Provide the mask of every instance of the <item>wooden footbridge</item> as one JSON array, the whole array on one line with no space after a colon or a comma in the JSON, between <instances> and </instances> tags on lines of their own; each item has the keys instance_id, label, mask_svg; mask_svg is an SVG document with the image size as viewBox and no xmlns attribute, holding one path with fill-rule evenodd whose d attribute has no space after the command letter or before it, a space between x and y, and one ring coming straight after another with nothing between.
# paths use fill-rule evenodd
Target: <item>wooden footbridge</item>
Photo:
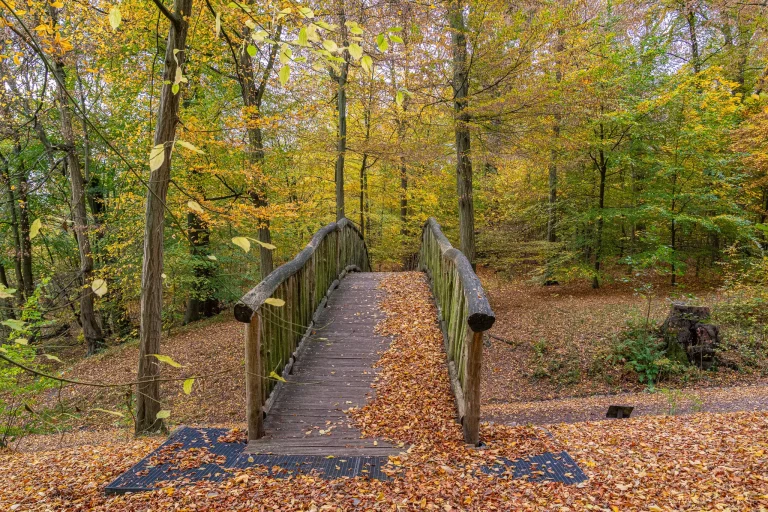
<instances>
[{"instance_id":1,"label":"wooden footbridge","mask_svg":"<svg viewBox=\"0 0 768 512\"><path fill-rule=\"evenodd\" d=\"M385 293L378 287L383 274L372 272L366 245L362 235L347 218L321 228L305 248L291 261L276 269L240 300L235 309L235 317L246 324L246 391L249 452L255 454L363 456L387 455L400 450L383 440L365 438L350 424L345 411L351 407L359 407L373 397L374 365L391 340L376 333L374 327L384 316L377 305ZM483 332L491 327L495 319L479 281L466 257L449 243L435 220L430 218L423 228L418 267L428 275L438 309L438 318L444 337L446 354L458 419L462 424L466 442L477 445L479 441L480 381Z\"/></svg>"}]
</instances>

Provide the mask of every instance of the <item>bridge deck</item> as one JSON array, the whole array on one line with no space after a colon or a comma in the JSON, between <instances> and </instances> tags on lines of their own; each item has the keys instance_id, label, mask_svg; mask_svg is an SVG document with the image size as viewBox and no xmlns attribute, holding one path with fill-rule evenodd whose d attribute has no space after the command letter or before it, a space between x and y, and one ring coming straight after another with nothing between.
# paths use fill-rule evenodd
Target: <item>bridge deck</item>
<instances>
[{"instance_id":1,"label":"bridge deck","mask_svg":"<svg viewBox=\"0 0 768 512\"><path fill-rule=\"evenodd\" d=\"M352 273L342 280L338 289L331 294L327 306L319 316L316 327L300 353L292 372L280 391L265 421L265 437L250 443L245 452L257 454L363 456L388 455L401 451L383 440L361 439L360 431L352 427L344 410L364 405L374 394L371 384L377 373L373 366L390 344L390 340L375 333L374 327L384 316L377 304L384 294L377 286L385 273Z\"/></svg>"}]
</instances>

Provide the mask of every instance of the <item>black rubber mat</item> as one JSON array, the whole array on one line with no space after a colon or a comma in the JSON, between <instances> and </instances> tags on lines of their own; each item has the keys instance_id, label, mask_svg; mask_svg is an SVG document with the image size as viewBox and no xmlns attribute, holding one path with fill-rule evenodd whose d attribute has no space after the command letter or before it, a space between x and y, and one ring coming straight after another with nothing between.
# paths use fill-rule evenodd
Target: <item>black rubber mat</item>
<instances>
[{"instance_id":1,"label":"black rubber mat","mask_svg":"<svg viewBox=\"0 0 768 512\"><path fill-rule=\"evenodd\" d=\"M390 479L381 469L388 463L388 456L353 456L345 457L266 455L254 455L243 453L247 443L234 443L218 442L218 438L226 433L227 429L183 427L172 434L166 442L112 482L105 488L105 492L112 494L153 490L164 482L172 481L177 486L204 480L216 482L234 476L237 470L254 467L275 478L286 478L296 474L316 472L320 477L327 479L365 477L381 480ZM588 479L566 451L556 454L548 453L514 461L502 459L495 465L481 467L482 473L509 478L528 478L534 481L555 481L574 485ZM196 448L205 449L204 456L211 461L192 468L181 469L174 465L173 453ZM164 452L172 461L154 464L161 461ZM186 457L186 461L194 460L194 457Z\"/></svg>"},{"instance_id":2,"label":"black rubber mat","mask_svg":"<svg viewBox=\"0 0 768 512\"><path fill-rule=\"evenodd\" d=\"M221 481L232 476L235 471L251 467L261 467L265 473L278 478L285 478L298 473L309 473L314 471L323 478L332 479L347 477L367 477L386 481L388 477L381 469L388 461L388 457L369 456L339 457L268 455L251 455L242 453L247 443L227 443L216 440L226 433L227 429L182 427L157 449L116 479L105 488L106 492L111 494L152 490L163 482L174 481L174 485L182 485L202 480ZM173 461L156 465L152 465L164 451L170 454L194 448L204 448L208 450L208 458L216 461L201 464L197 467L185 469L175 468ZM174 449L170 446L179 443Z\"/></svg>"},{"instance_id":3,"label":"black rubber mat","mask_svg":"<svg viewBox=\"0 0 768 512\"><path fill-rule=\"evenodd\" d=\"M571 485L587 481L587 477L567 452L563 451L559 453L547 453L513 461L502 457L496 465L482 467L482 473L513 478L527 478L532 481L551 481L560 482Z\"/></svg>"}]
</instances>

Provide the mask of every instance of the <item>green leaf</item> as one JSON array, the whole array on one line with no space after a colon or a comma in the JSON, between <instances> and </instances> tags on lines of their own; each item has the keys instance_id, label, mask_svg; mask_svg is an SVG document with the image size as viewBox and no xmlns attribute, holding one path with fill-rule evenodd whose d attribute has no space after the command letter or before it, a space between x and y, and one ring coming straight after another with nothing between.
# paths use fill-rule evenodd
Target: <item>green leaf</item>
<instances>
[{"instance_id":1,"label":"green leaf","mask_svg":"<svg viewBox=\"0 0 768 512\"><path fill-rule=\"evenodd\" d=\"M197 153L204 154L206 153L202 150L201 150L192 144L188 142L181 140L176 140L176 144L177 144L187 149Z\"/></svg>"},{"instance_id":2,"label":"green leaf","mask_svg":"<svg viewBox=\"0 0 768 512\"><path fill-rule=\"evenodd\" d=\"M157 359L161 362L168 364L173 367L178 368L184 367L183 366L168 356L159 354L150 354L148 355L154 357Z\"/></svg>"},{"instance_id":3,"label":"green leaf","mask_svg":"<svg viewBox=\"0 0 768 512\"><path fill-rule=\"evenodd\" d=\"M298 40L298 44L301 46L306 46L308 43L308 39L306 27L304 27L299 31Z\"/></svg>"},{"instance_id":4,"label":"green leaf","mask_svg":"<svg viewBox=\"0 0 768 512\"><path fill-rule=\"evenodd\" d=\"M351 33L356 35L360 35L363 34L363 30L359 25L357 22L352 21L348 21L345 23L349 28Z\"/></svg>"},{"instance_id":5,"label":"green leaf","mask_svg":"<svg viewBox=\"0 0 768 512\"><path fill-rule=\"evenodd\" d=\"M24 338L16 338L14 341L14 343L21 345L28 345L28 339Z\"/></svg>"},{"instance_id":6,"label":"green leaf","mask_svg":"<svg viewBox=\"0 0 768 512\"><path fill-rule=\"evenodd\" d=\"M115 31L120 26L121 22L121 13L119 8L116 4L110 8L108 17L111 28Z\"/></svg>"},{"instance_id":7,"label":"green leaf","mask_svg":"<svg viewBox=\"0 0 768 512\"><path fill-rule=\"evenodd\" d=\"M165 144L158 144L151 149L149 160L150 170L155 171L160 168L163 164L165 160Z\"/></svg>"},{"instance_id":8,"label":"green leaf","mask_svg":"<svg viewBox=\"0 0 768 512\"><path fill-rule=\"evenodd\" d=\"M165 419L169 418L171 414L171 410L161 410L156 414L156 419Z\"/></svg>"},{"instance_id":9,"label":"green leaf","mask_svg":"<svg viewBox=\"0 0 768 512\"><path fill-rule=\"evenodd\" d=\"M264 42L267 37L269 34L264 29L253 32L251 35L252 39L257 43Z\"/></svg>"},{"instance_id":10,"label":"green leaf","mask_svg":"<svg viewBox=\"0 0 768 512\"><path fill-rule=\"evenodd\" d=\"M338 46L336 42L332 40L328 39L327 39L323 41L322 46L328 51L332 53L334 53L338 50Z\"/></svg>"},{"instance_id":11,"label":"green leaf","mask_svg":"<svg viewBox=\"0 0 768 512\"><path fill-rule=\"evenodd\" d=\"M403 91L399 90L396 95L396 102L398 106L402 106L404 101L404 96Z\"/></svg>"},{"instance_id":12,"label":"green leaf","mask_svg":"<svg viewBox=\"0 0 768 512\"><path fill-rule=\"evenodd\" d=\"M396 26L388 29L388 32L393 33L400 32L404 29L402 27Z\"/></svg>"},{"instance_id":13,"label":"green leaf","mask_svg":"<svg viewBox=\"0 0 768 512\"><path fill-rule=\"evenodd\" d=\"M58 357L48 354L41 354L49 360L52 360L57 362L62 363L62 362Z\"/></svg>"},{"instance_id":14,"label":"green leaf","mask_svg":"<svg viewBox=\"0 0 768 512\"><path fill-rule=\"evenodd\" d=\"M41 221L39 218L34 220L30 227L29 234L29 236L30 240L35 238L39 233L42 226Z\"/></svg>"},{"instance_id":15,"label":"green leaf","mask_svg":"<svg viewBox=\"0 0 768 512\"><path fill-rule=\"evenodd\" d=\"M91 288L96 295L102 298L108 291L108 289L106 281L102 279L96 279L91 283Z\"/></svg>"},{"instance_id":16,"label":"green leaf","mask_svg":"<svg viewBox=\"0 0 768 512\"><path fill-rule=\"evenodd\" d=\"M253 45L248 45L246 49L247 52L249 56L254 57L256 56L257 52L257 48Z\"/></svg>"},{"instance_id":17,"label":"green leaf","mask_svg":"<svg viewBox=\"0 0 768 512\"><path fill-rule=\"evenodd\" d=\"M283 86L289 81L290 75L290 68L287 64L282 66L279 72L279 78L280 82Z\"/></svg>"},{"instance_id":18,"label":"green leaf","mask_svg":"<svg viewBox=\"0 0 768 512\"><path fill-rule=\"evenodd\" d=\"M355 60L359 60L362 56L363 55L363 51L361 47L357 44L353 43L349 45L348 50L350 54Z\"/></svg>"},{"instance_id":19,"label":"green leaf","mask_svg":"<svg viewBox=\"0 0 768 512\"><path fill-rule=\"evenodd\" d=\"M382 33L377 36L376 40L376 44L378 48L382 53L387 51L389 44L384 34Z\"/></svg>"},{"instance_id":20,"label":"green leaf","mask_svg":"<svg viewBox=\"0 0 768 512\"><path fill-rule=\"evenodd\" d=\"M389 37L392 42L395 43L404 43L403 39L401 37L394 35L390 35Z\"/></svg>"},{"instance_id":21,"label":"green leaf","mask_svg":"<svg viewBox=\"0 0 768 512\"><path fill-rule=\"evenodd\" d=\"M180 91L180 87L179 83L174 83L172 86L172 94L175 95Z\"/></svg>"},{"instance_id":22,"label":"green leaf","mask_svg":"<svg viewBox=\"0 0 768 512\"><path fill-rule=\"evenodd\" d=\"M124 414L119 412L100 408L92 408L91 411L94 411L101 412L120 417L124 417Z\"/></svg>"},{"instance_id":23,"label":"green leaf","mask_svg":"<svg viewBox=\"0 0 768 512\"><path fill-rule=\"evenodd\" d=\"M270 378L277 380L281 382L287 382L284 378L279 375L274 371L271 371L269 375Z\"/></svg>"},{"instance_id":24,"label":"green leaf","mask_svg":"<svg viewBox=\"0 0 768 512\"><path fill-rule=\"evenodd\" d=\"M281 299L277 298L273 298L271 297L266 299L265 299L264 303L268 304L275 307L281 307L285 305L285 301Z\"/></svg>"},{"instance_id":25,"label":"green leaf","mask_svg":"<svg viewBox=\"0 0 768 512\"><path fill-rule=\"evenodd\" d=\"M244 250L244 252L248 253L250 249L250 243L246 237L239 237L241 236L232 238L232 243L238 246Z\"/></svg>"},{"instance_id":26,"label":"green leaf","mask_svg":"<svg viewBox=\"0 0 768 512\"><path fill-rule=\"evenodd\" d=\"M192 389L195 379L193 378L187 378L183 383L183 389L184 393L188 395L191 394Z\"/></svg>"},{"instance_id":27,"label":"green leaf","mask_svg":"<svg viewBox=\"0 0 768 512\"><path fill-rule=\"evenodd\" d=\"M27 322L15 319L8 319L0 322L0 324L4 325L10 328L15 331L24 331L27 325Z\"/></svg>"},{"instance_id":28,"label":"green leaf","mask_svg":"<svg viewBox=\"0 0 768 512\"><path fill-rule=\"evenodd\" d=\"M314 14L313 10L307 7L300 7L299 12L303 17L308 18L314 18Z\"/></svg>"},{"instance_id":29,"label":"green leaf","mask_svg":"<svg viewBox=\"0 0 768 512\"><path fill-rule=\"evenodd\" d=\"M372 73L373 62L371 57L368 55L366 55L362 57L361 62L361 66L368 74Z\"/></svg>"}]
</instances>

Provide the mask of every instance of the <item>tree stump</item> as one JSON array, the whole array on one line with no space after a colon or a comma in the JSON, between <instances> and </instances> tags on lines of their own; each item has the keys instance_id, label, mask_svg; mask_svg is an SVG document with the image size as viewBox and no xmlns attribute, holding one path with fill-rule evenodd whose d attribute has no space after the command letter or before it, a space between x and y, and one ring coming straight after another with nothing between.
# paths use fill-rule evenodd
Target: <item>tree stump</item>
<instances>
[{"instance_id":1,"label":"tree stump","mask_svg":"<svg viewBox=\"0 0 768 512\"><path fill-rule=\"evenodd\" d=\"M716 350L720 343L719 327L706 323L710 315L710 308L702 306L693 306L678 302L674 302L667 318L661 328L662 333L667 342L667 354L669 358L684 363L691 363L702 369L709 369L714 363Z\"/></svg>"}]
</instances>

